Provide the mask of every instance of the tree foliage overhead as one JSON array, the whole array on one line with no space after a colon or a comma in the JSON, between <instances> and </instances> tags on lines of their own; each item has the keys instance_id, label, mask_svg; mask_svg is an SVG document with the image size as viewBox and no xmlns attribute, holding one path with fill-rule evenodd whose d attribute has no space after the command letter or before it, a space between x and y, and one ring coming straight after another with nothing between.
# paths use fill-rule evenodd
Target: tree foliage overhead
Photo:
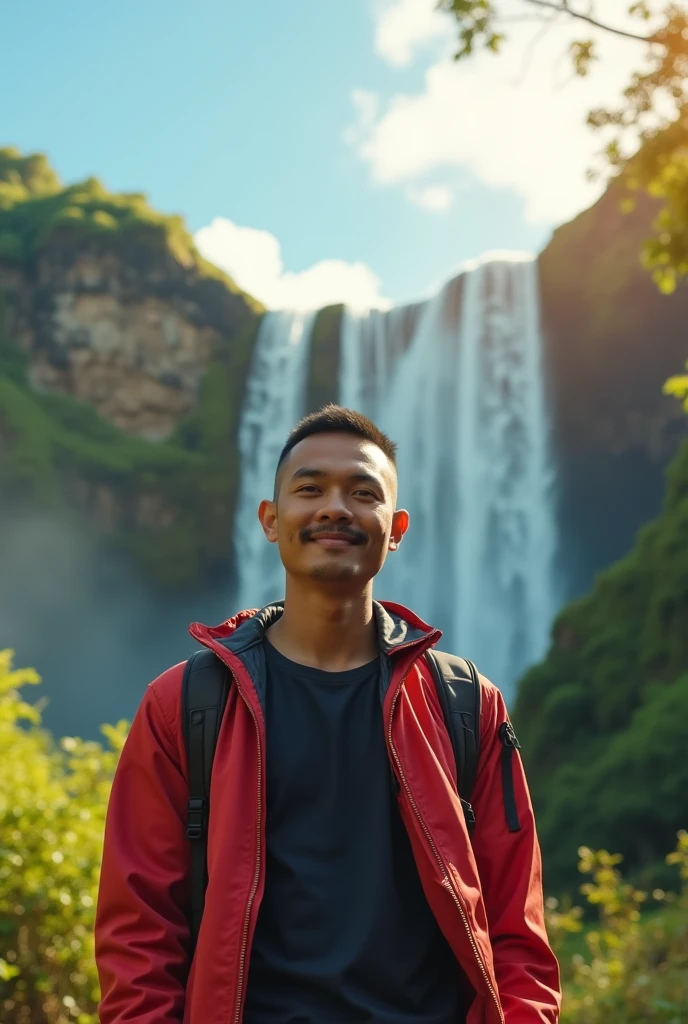
<instances>
[{"instance_id":1,"label":"tree foliage overhead","mask_svg":"<svg viewBox=\"0 0 688 1024\"><path fill-rule=\"evenodd\" d=\"M688 9L682 4L649 0L629 1L628 14L637 21L637 31L619 27L605 17L603 4L588 0L516 0L519 17L531 18L545 27L566 18L580 24L583 34L571 44L569 55L576 76L588 76L599 56L595 33L603 32L626 39L629 46L638 45L639 70L634 72L616 107L591 110L587 120L592 129L608 129L611 133L604 150L610 173L620 176L629 193L624 208L632 210L632 193L643 189L661 202L654 228L655 236L646 242L642 259L663 291L672 292L679 278L688 275ZM478 48L499 52L509 35L504 0L439 0L439 7L454 14L459 24L459 45L455 59L469 58Z\"/></svg>"}]
</instances>

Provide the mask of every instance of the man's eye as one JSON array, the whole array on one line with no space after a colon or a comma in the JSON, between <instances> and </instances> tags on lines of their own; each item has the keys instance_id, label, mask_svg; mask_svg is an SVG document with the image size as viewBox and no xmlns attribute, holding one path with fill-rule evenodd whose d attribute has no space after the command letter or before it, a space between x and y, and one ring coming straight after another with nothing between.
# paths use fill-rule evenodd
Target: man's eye
<instances>
[{"instance_id":1,"label":"man's eye","mask_svg":"<svg viewBox=\"0 0 688 1024\"><path fill-rule=\"evenodd\" d=\"M372 492L368 490L358 490L356 493L360 495L364 495L369 497L376 498L377 496Z\"/></svg>"},{"instance_id":2,"label":"man's eye","mask_svg":"<svg viewBox=\"0 0 688 1024\"><path fill-rule=\"evenodd\" d=\"M314 485L306 485L299 488L299 491L316 490L318 488Z\"/></svg>"}]
</instances>

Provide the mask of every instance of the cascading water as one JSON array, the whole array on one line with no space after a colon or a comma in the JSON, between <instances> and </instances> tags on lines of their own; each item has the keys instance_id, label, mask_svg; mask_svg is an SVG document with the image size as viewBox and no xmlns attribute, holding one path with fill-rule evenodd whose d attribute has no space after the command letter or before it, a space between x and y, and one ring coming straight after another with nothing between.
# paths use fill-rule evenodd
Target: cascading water
<instances>
[{"instance_id":1,"label":"cascading water","mask_svg":"<svg viewBox=\"0 0 688 1024\"><path fill-rule=\"evenodd\" d=\"M560 604L554 573L556 539L553 486L536 268L531 257L483 259L449 284L434 298L422 304L360 315L346 310L341 329L340 402L370 416L398 444L399 506L410 510L411 526L398 552L391 553L375 585L376 597L398 600L444 631L442 648L471 657L507 694L526 667L545 654L550 624ZM289 431L302 414L312 317L274 312L265 316L257 342L240 428L241 482L234 543L238 582L235 608L257 606L284 595L283 571L274 545L268 545L256 519L258 502L271 494L276 461Z\"/></svg>"},{"instance_id":2,"label":"cascading water","mask_svg":"<svg viewBox=\"0 0 688 1024\"><path fill-rule=\"evenodd\" d=\"M556 539L553 484L538 298L536 265L532 259L512 257L481 261L414 312L412 321L399 310L360 316L347 312L343 328L340 401L369 415L398 444L399 506L410 510L411 527L398 552L390 554L375 586L376 596L402 601L444 631L443 648L474 658L482 670L508 692L526 667L545 654L550 624L559 604L554 572Z\"/></svg>"},{"instance_id":3,"label":"cascading water","mask_svg":"<svg viewBox=\"0 0 688 1024\"><path fill-rule=\"evenodd\" d=\"M314 314L279 311L267 313L261 323L255 345L245 396L238 436L241 472L234 537L234 562L236 577L234 605L236 609L258 607L284 596L283 569L276 546L267 542L257 518L257 510L261 500L272 496L275 471L280 452L292 427L304 413L306 374Z\"/></svg>"}]
</instances>

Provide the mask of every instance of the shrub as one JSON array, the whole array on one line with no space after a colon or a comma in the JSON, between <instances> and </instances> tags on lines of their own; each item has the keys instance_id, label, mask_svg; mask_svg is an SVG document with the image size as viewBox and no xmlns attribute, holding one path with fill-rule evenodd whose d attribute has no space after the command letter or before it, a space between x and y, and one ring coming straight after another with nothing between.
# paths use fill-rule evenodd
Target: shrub
<instances>
[{"instance_id":1,"label":"shrub","mask_svg":"<svg viewBox=\"0 0 688 1024\"><path fill-rule=\"evenodd\" d=\"M548 925L551 938L560 959L565 995L561 1024L646 1024L652 1022L683 1024L688 1018L688 848L688 832L681 831L676 851L667 857L668 863L679 867L683 887L678 895L657 889L650 895L624 882L618 867L622 857L581 847L579 870L592 878L581 889L589 904L598 910L598 923L586 927L581 907L561 912L555 900L548 900ZM583 937L582 950L571 951L571 936L578 933Z\"/></svg>"},{"instance_id":2,"label":"shrub","mask_svg":"<svg viewBox=\"0 0 688 1024\"><path fill-rule=\"evenodd\" d=\"M41 707L21 700L19 687L41 681L33 669L12 670L12 651L0 651L0 1019L15 1024L97 1024L98 985L93 956L93 926L105 814L112 776L126 733L125 723L103 729L107 745L67 737L58 744L41 727Z\"/></svg>"}]
</instances>

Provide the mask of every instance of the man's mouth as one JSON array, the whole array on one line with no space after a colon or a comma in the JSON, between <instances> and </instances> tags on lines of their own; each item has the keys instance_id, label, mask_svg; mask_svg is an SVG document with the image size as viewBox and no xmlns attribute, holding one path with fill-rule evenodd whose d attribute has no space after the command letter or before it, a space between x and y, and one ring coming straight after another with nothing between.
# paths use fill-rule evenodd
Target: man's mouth
<instances>
[{"instance_id":1,"label":"man's mouth","mask_svg":"<svg viewBox=\"0 0 688 1024\"><path fill-rule=\"evenodd\" d=\"M324 547L336 548L350 546L355 542L349 537L339 534L320 534L311 538L312 541Z\"/></svg>"}]
</instances>

